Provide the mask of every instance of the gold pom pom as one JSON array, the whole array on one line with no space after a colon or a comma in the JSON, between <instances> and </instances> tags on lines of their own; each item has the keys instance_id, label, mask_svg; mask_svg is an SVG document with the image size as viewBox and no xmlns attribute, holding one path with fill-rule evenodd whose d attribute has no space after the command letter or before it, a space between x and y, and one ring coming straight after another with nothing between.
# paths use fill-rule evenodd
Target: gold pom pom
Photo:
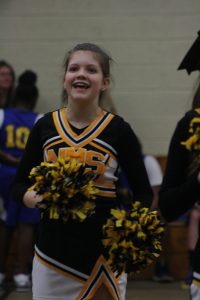
<instances>
[{"instance_id":1,"label":"gold pom pom","mask_svg":"<svg viewBox=\"0 0 200 300\"><path fill-rule=\"evenodd\" d=\"M106 224L103 227L103 233L104 235L103 244L107 250L108 256L108 262L115 273L116 272L120 273L124 271L125 273L135 272L135 273L144 268L160 255L162 249L161 242L164 231L164 228L160 221L157 211L151 211L147 208L143 208L140 202L133 203L131 209L127 211L123 209L112 209L111 212L112 217L108 219Z\"/></svg>"},{"instance_id":2,"label":"gold pom pom","mask_svg":"<svg viewBox=\"0 0 200 300\"><path fill-rule=\"evenodd\" d=\"M34 167L31 171L29 177L33 185L28 190L34 190L38 194L43 195L43 200L38 203L38 207L49 212L49 219L62 219L63 221L67 221L69 217L79 221L83 221L95 210L95 199L98 189L93 185L94 174L87 172L84 164L77 162L77 159L60 159L55 162L43 162L38 166Z\"/></svg>"}]
</instances>

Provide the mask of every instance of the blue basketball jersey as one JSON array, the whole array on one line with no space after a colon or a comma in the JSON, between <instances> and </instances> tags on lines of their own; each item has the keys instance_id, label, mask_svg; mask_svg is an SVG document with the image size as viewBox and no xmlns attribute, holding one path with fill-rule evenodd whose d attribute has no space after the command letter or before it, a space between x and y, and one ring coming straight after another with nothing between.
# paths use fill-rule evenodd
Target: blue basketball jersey
<instances>
[{"instance_id":1,"label":"blue basketball jersey","mask_svg":"<svg viewBox=\"0 0 200 300\"><path fill-rule=\"evenodd\" d=\"M30 132L32 128L35 123L42 115L34 112L22 110L17 108L9 108L5 109L0 109L0 150L7 154L8 154L20 159L23 155L27 140L29 136ZM10 190L10 186L13 180L16 173L16 166L12 166L7 164L3 162L0 162L0 197L3 199L4 207L7 211L10 204L10 196L9 192ZM19 210L17 207L14 211L16 212L17 208ZM14 219L12 216L12 223Z\"/></svg>"},{"instance_id":2,"label":"blue basketball jersey","mask_svg":"<svg viewBox=\"0 0 200 300\"><path fill-rule=\"evenodd\" d=\"M22 156L28 137L32 128L34 124L41 115L34 112L21 110L17 108L9 108L5 109L0 109L0 149L8 154L9 154L18 158Z\"/></svg>"}]
</instances>

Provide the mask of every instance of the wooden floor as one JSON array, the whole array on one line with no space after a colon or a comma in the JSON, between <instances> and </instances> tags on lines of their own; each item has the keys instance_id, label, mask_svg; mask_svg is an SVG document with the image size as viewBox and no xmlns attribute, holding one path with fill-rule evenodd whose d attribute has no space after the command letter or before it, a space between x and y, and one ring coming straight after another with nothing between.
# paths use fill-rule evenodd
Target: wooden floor
<instances>
[{"instance_id":1,"label":"wooden floor","mask_svg":"<svg viewBox=\"0 0 200 300\"><path fill-rule=\"evenodd\" d=\"M182 287L180 282L166 283L156 283L152 281L132 281L132 280L128 282L128 284L126 300L189 300L189 294L188 289ZM0 300L32 300L30 291L23 292L19 292L15 291L13 286L8 284L4 289L0 289Z\"/></svg>"}]
</instances>

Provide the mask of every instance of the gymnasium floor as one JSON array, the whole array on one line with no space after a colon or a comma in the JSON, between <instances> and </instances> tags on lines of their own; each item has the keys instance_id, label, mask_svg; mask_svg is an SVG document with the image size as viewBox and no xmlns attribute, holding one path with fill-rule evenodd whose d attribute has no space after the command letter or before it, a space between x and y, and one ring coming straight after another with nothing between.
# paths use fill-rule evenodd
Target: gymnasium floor
<instances>
[{"instance_id":1,"label":"gymnasium floor","mask_svg":"<svg viewBox=\"0 0 200 300\"><path fill-rule=\"evenodd\" d=\"M189 298L188 289L182 288L180 282L168 283L156 283L152 281L134 281L130 280L128 283L127 295L126 300L183 300L188 300ZM13 286L8 284L4 290L0 288L0 300L31 300L31 292L18 292L14 290Z\"/></svg>"}]
</instances>

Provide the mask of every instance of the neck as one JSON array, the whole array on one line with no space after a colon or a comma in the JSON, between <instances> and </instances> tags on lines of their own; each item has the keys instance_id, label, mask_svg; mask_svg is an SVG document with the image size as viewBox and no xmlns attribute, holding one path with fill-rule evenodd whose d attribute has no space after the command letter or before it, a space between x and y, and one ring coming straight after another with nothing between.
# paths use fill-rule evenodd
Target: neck
<instances>
[{"instance_id":1,"label":"neck","mask_svg":"<svg viewBox=\"0 0 200 300\"><path fill-rule=\"evenodd\" d=\"M18 105L14 106L20 110L27 111L31 111L31 109L26 106L22 104L16 104Z\"/></svg>"},{"instance_id":2,"label":"neck","mask_svg":"<svg viewBox=\"0 0 200 300\"><path fill-rule=\"evenodd\" d=\"M0 107L4 107L5 103L6 105L7 96L7 92L4 90L0 90Z\"/></svg>"},{"instance_id":3,"label":"neck","mask_svg":"<svg viewBox=\"0 0 200 300\"><path fill-rule=\"evenodd\" d=\"M73 125L78 128L82 128L87 126L101 113L102 109L97 105L91 105L87 106L85 105L80 107L80 106L73 105L69 103L69 104L66 108L66 113L68 121Z\"/></svg>"}]
</instances>

